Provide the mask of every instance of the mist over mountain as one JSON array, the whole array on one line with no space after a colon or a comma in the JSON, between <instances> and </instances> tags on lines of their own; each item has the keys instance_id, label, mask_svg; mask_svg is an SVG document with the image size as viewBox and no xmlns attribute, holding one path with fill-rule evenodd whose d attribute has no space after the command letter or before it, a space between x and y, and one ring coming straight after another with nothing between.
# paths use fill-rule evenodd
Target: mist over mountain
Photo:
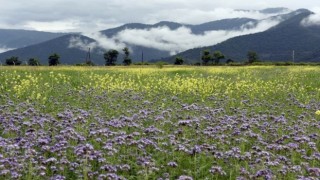
<instances>
[{"instance_id":1,"label":"mist over mountain","mask_svg":"<svg viewBox=\"0 0 320 180\"><path fill-rule=\"evenodd\" d=\"M91 54L92 60L97 64L104 64L103 53L110 49L116 49L121 52L121 49L125 47L129 47L131 52L131 58L135 61L141 61L143 57L144 60L157 59L163 58L172 55L172 48L176 53L180 48L176 42L165 42L165 39L160 39L160 42L156 42L160 38L167 37L168 40L173 39L180 35L187 35L194 39L198 37L205 38L208 31L217 32L221 34L225 31L235 30L240 30L248 23L256 23L257 20L245 18L237 18L233 19L229 19L209 22L197 25L189 25L166 21L162 21L153 25L137 23L126 24L119 27L91 33L84 33L84 35L74 34L63 35L63 36L37 44L21 48L8 51L0 54L0 59L6 60L5 59L12 56L17 56L25 61L32 57L39 58L42 64L46 64L48 56L53 53L58 53L61 57L61 62L68 64L83 63L88 49L92 49ZM189 49L189 47L193 47L193 45L189 43L181 44L183 50ZM200 38L198 42L200 46L202 42ZM122 44L121 40L125 40L126 42ZM184 36L179 38L183 40ZM253 26L248 27L253 29ZM151 38L153 37L157 39L157 40ZM119 58L121 60L121 54Z\"/></svg>"},{"instance_id":2,"label":"mist over mountain","mask_svg":"<svg viewBox=\"0 0 320 180\"><path fill-rule=\"evenodd\" d=\"M199 62L199 53L204 50L207 49L213 52L216 51L220 51L226 55L226 59L231 59L235 61L245 61L247 52L249 51L253 51L257 52L261 60L272 61L297 61L320 62L320 26L316 25L306 26L302 23L305 19L313 15L312 11L301 9L294 12L292 12L290 18L273 27L266 31L232 38L216 45L199 48L194 48L178 54L175 56L181 56L191 63L192 62ZM165 59L168 61L173 61L174 57Z\"/></svg>"},{"instance_id":3,"label":"mist over mountain","mask_svg":"<svg viewBox=\"0 0 320 180\"><path fill-rule=\"evenodd\" d=\"M251 11L249 13L268 14L268 18L262 19L242 18L224 19L202 23L197 25L163 21L153 24L131 23L114 28L104 30L97 32L85 32L81 34L55 34L46 36L47 40L36 38L40 43L8 51L0 54L0 59L3 63L6 58L13 56L18 56L21 60L25 61L32 57L39 58L42 64L47 64L49 55L53 53L58 53L61 57L60 61L64 64L70 64L83 63L86 57L89 47L91 50L91 58L95 64L104 64L103 53L111 49L117 49L121 54L124 47L128 47L131 53L130 55L133 61L136 62L152 60L152 61L163 60L170 62L177 56L182 56L188 63L198 62L201 51L205 49L210 49L211 51L220 50L229 58L238 61L243 61L246 57L247 51L257 51L261 60L286 61L292 56L292 51L295 50L297 61L317 61L320 41L319 36L318 16L310 11L303 9L294 11L284 8L270 8L259 11ZM119 65L122 61L122 53L118 59ZM59 36L56 38L50 38L54 35ZM2 47L10 47L5 44Z\"/></svg>"}]
</instances>

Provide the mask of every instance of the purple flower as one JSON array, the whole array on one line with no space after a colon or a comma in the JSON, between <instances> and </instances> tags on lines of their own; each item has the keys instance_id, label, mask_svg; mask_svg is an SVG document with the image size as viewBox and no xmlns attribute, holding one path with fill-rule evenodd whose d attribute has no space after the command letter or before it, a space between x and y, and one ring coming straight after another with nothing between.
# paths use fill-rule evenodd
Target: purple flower
<instances>
[{"instance_id":1,"label":"purple flower","mask_svg":"<svg viewBox=\"0 0 320 180\"><path fill-rule=\"evenodd\" d=\"M311 176L320 177L320 168L307 168L307 171Z\"/></svg>"},{"instance_id":2,"label":"purple flower","mask_svg":"<svg viewBox=\"0 0 320 180\"><path fill-rule=\"evenodd\" d=\"M65 180L66 178L65 177L60 175L57 175L52 177L51 176L50 180Z\"/></svg>"},{"instance_id":3,"label":"purple flower","mask_svg":"<svg viewBox=\"0 0 320 180\"><path fill-rule=\"evenodd\" d=\"M193 178L189 176L184 175L180 175L182 176L179 176L177 180L193 180Z\"/></svg>"},{"instance_id":4,"label":"purple flower","mask_svg":"<svg viewBox=\"0 0 320 180\"><path fill-rule=\"evenodd\" d=\"M167 165L171 167L177 167L179 165L175 162L169 162Z\"/></svg>"},{"instance_id":5,"label":"purple flower","mask_svg":"<svg viewBox=\"0 0 320 180\"><path fill-rule=\"evenodd\" d=\"M209 171L211 174L216 175L216 174L221 175L226 175L226 173L227 172L223 171L222 167L218 166L212 166L210 170Z\"/></svg>"},{"instance_id":6,"label":"purple flower","mask_svg":"<svg viewBox=\"0 0 320 180\"><path fill-rule=\"evenodd\" d=\"M100 169L110 173L114 173L117 172L117 168L115 166L109 165L108 164L103 166L100 168Z\"/></svg>"}]
</instances>

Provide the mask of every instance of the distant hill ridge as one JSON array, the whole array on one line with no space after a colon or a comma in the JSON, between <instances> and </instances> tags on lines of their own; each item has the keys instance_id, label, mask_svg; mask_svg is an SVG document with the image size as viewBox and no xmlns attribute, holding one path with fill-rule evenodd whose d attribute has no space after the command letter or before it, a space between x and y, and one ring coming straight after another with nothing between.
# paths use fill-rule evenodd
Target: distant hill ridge
<instances>
[{"instance_id":1,"label":"distant hill ridge","mask_svg":"<svg viewBox=\"0 0 320 180\"><path fill-rule=\"evenodd\" d=\"M56 33L37 31L25 30L5 29L0 29L0 47L3 46L10 48L18 48L27 46L39 43L53 39L68 34L66 33Z\"/></svg>"},{"instance_id":2,"label":"distant hill ridge","mask_svg":"<svg viewBox=\"0 0 320 180\"><path fill-rule=\"evenodd\" d=\"M313 14L311 11L304 9L300 9L289 14L293 15L285 21L282 22L276 26L266 31L254 34L245 35L229 39L216 45L188 50L177 55L186 59L190 62L195 62L199 60L199 53L205 49L209 49L213 52L218 50L224 53L227 59L232 59L236 61L244 61L246 58L247 51L253 51L257 52L261 60L274 61L297 61L320 62L320 26L304 26L300 24L302 20ZM164 59L167 61L173 61L174 57Z\"/></svg>"},{"instance_id":3,"label":"distant hill ridge","mask_svg":"<svg viewBox=\"0 0 320 180\"><path fill-rule=\"evenodd\" d=\"M242 61L246 59L246 53L249 51L256 51L262 60L285 61L292 59L292 52L295 51L295 61L319 61L320 39L320 31L319 26L310 26L306 27L301 25L301 21L311 15L311 11L304 9L299 10L271 17L268 19L283 19L281 23L263 32L235 37L215 45L199 48L191 49L180 53L174 56L170 56L169 52L149 47L127 44L132 51L131 56L134 62L141 61L143 56L145 61L150 60L160 60L172 62L176 56L182 56L188 63L199 62L200 54L204 49L209 49L212 51L219 50L227 56L225 57L238 61ZM13 56L17 56L22 60L27 60L32 57L39 58L42 64L47 64L48 56L53 53L58 53L61 57L61 62L65 64L70 64L83 63L87 53L87 49L70 47L70 39L76 37L82 41L90 43L95 42L95 40L79 34L53 34L59 37L47 40L40 43L5 52L0 54L0 59L3 63L6 58ZM167 27L173 30L183 27L189 28L193 34L202 34L207 31L222 30L240 30L244 28L254 28L260 21L248 18L235 18L233 19L226 19L199 24L198 25L182 24L168 21L164 21L154 24L131 23L118 27L100 31L104 36L112 37L127 29L136 29L147 30L152 28ZM91 51L91 56L94 63L99 64L104 64L103 54L107 50L96 48ZM276 12L284 12L289 10L282 8L276 9L265 9L263 13L267 13L272 14ZM121 53L118 62L122 62L122 57Z\"/></svg>"},{"instance_id":4,"label":"distant hill ridge","mask_svg":"<svg viewBox=\"0 0 320 180\"><path fill-rule=\"evenodd\" d=\"M70 48L70 39L73 37L77 37L83 41L94 42L95 40L85 36L78 34L66 34L58 37L47 41L25 47L20 48L5 52L0 54L0 60L4 60L9 57L13 56L17 56L25 61L32 57L39 58L42 64L47 64L47 59L50 54L55 52L61 55L61 62L68 64L72 64L81 63L84 61L87 52L80 49L74 48ZM167 27L173 30L177 29L181 27L186 27L191 29L194 34L202 34L207 31L218 30L232 30L239 29L245 24L249 22L254 22L257 20L246 18L236 18L232 19L228 19L209 22L197 25L192 25L176 23L174 22L164 21L151 25L139 23L132 23L126 24L122 26L101 31L100 32L107 37L111 37L124 30L129 29L140 29L144 30L152 28ZM128 44L128 45L132 51L131 54L131 58L136 62L142 60L142 52L144 60L159 59L164 58L170 56L169 52L160 50L153 48ZM97 49L91 52L91 56L95 64L104 64L103 53L103 49ZM121 54L119 59L122 59ZM121 60L118 61L121 63Z\"/></svg>"}]
</instances>

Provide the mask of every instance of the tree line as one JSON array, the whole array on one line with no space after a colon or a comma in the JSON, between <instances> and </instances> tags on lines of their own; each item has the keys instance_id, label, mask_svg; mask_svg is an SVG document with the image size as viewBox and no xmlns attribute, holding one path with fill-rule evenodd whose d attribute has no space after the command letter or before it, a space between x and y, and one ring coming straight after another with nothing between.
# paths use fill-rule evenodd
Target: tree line
<instances>
[{"instance_id":1,"label":"tree line","mask_svg":"<svg viewBox=\"0 0 320 180\"><path fill-rule=\"evenodd\" d=\"M221 59L225 59L225 55L221 52L219 51L215 51L212 53L208 50L203 50L202 53L201 59L202 61L202 65L217 65L219 64ZM109 50L103 54L105 61L105 65L108 66L112 66L116 65L117 59L118 59L119 51L118 51L114 49ZM60 64L60 56L56 53L52 53L48 58L48 65L51 66L56 66ZM127 66L133 63L130 57L130 53L129 48L126 47L122 49L124 55L122 63ZM257 53L253 51L249 51L247 54L248 61L246 62L250 64L259 61L258 55ZM21 65L23 61L20 61L18 57L14 56L11 57L7 59L6 60L6 64L9 65ZM40 66L41 64L38 58L31 58L27 61L27 65L34 66ZM184 64L184 62L183 58L178 56L175 59L174 65L180 65ZM86 65L91 66L95 64L90 60L86 61L83 65ZM228 64L234 62L232 59L227 59L226 62ZM200 65L200 63L197 64Z\"/></svg>"},{"instance_id":2,"label":"tree line","mask_svg":"<svg viewBox=\"0 0 320 180\"><path fill-rule=\"evenodd\" d=\"M105 65L107 66L111 66L116 65L116 62L118 58L119 52L116 50L112 49L104 53ZM60 64L60 55L56 53L52 53L48 58L48 65L51 66L56 66ZM130 53L129 48L126 47L123 49L122 50L124 54L123 63L124 65L128 65L132 64L132 61L130 57ZM18 57L14 56L11 57L6 59L5 61L6 65L10 65L17 66L22 64L22 62ZM34 66L40 66L41 64L39 59L37 58L30 58L26 63L27 65ZM94 63L90 60L87 61L83 64L86 65L94 65Z\"/></svg>"},{"instance_id":3,"label":"tree line","mask_svg":"<svg viewBox=\"0 0 320 180\"><path fill-rule=\"evenodd\" d=\"M203 50L201 58L203 66L204 65L217 65L219 64L221 59L225 59L225 55L220 51L214 51L211 55L210 50ZM247 56L247 61L246 63L252 64L252 63L260 61L257 53L253 51L248 51ZM231 59L227 59L226 62L227 64L235 62Z\"/></svg>"}]
</instances>

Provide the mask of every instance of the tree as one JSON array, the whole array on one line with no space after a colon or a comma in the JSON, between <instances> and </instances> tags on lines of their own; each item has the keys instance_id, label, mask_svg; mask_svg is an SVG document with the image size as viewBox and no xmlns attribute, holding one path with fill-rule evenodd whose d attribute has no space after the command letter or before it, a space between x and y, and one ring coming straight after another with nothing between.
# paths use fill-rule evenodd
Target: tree
<instances>
[{"instance_id":1,"label":"tree","mask_svg":"<svg viewBox=\"0 0 320 180\"><path fill-rule=\"evenodd\" d=\"M39 66L40 64L39 60L35 58L30 58L28 61L28 65L33 66Z\"/></svg>"},{"instance_id":2,"label":"tree","mask_svg":"<svg viewBox=\"0 0 320 180\"><path fill-rule=\"evenodd\" d=\"M228 64L233 63L235 62L231 59L228 59L226 62Z\"/></svg>"},{"instance_id":3,"label":"tree","mask_svg":"<svg viewBox=\"0 0 320 180\"><path fill-rule=\"evenodd\" d=\"M257 53L253 51L249 51L247 54L248 62L250 64L254 62L257 62L259 58L258 59L258 54Z\"/></svg>"},{"instance_id":4,"label":"tree","mask_svg":"<svg viewBox=\"0 0 320 180\"><path fill-rule=\"evenodd\" d=\"M119 52L116 50L112 50L114 49L107 51L109 52L104 53L104 58L106 62L105 63L106 67L107 66L115 65L115 63L117 60L117 59Z\"/></svg>"},{"instance_id":5,"label":"tree","mask_svg":"<svg viewBox=\"0 0 320 180\"><path fill-rule=\"evenodd\" d=\"M51 55L50 55L48 59L49 59L49 66L56 66L61 63L60 62L59 60L60 56L56 53L55 53Z\"/></svg>"},{"instance_id":6,"label":"tree","mask_svg":"<svg viewBox=\"0 0 320 180\"><path fill-rule=\"evenodd\" d=\"M209 50L205 50L204 49L203 54L201 58L204 65L207 65L210 60L212 60L212 56L210 55L210 51Z\"/></svg>"},{"instance_id":7,"label":"tree","mask_svg":"<svg viewBox=\"0 0 320 180\"><path fill-rule=\"evenodd\" d=\"M13 66L17 65L21 65L22 62L17 58L19 57L13 56L7 59L6 60L6 64L9 65L15 65Z\"/></svg>"},{"instance_id":8,"label":"tree","mask_svg":"<svg viewBox=\"0 0 320 180\"><path fill-rule=\"evenodd\" d=\"M185 62L184 61L182 57L176 57L175 60L174 64L177 65L181 65Z\"/></svg>"},{"instance_id":9,"label":"tree","mask_svg":"<svg viewBox=\"0 0 320 180\"><path fill-rule=\"evenodd\" d=\"M87 61L83 64L86 66L95 66L95 64L90 60L91 61Z\"/></svg>"},{"instance_id":10,"label":"tree","mask_svg":"<svg viewBox=\"0 0 320 180\"><path fill-rule=\"evenodd\" d=\"M125 55L124 57L123 64L126 65L130 65L132 62L131 58L129 58L130 53L128 48L126 46L123 50Z\"/></svg>"},{"instance_id":11,"label":"tree","mask_svg":"<svg viewBox=\"0 0 320 180\"><path fill-rule=\"evenodd\" d=\"M224 59L226 57L219 51L215 51L213 54L214 59L213 57L213 59L215 64L219 64L220 60L220 59Z\"/></svg>"}]
</instances>

